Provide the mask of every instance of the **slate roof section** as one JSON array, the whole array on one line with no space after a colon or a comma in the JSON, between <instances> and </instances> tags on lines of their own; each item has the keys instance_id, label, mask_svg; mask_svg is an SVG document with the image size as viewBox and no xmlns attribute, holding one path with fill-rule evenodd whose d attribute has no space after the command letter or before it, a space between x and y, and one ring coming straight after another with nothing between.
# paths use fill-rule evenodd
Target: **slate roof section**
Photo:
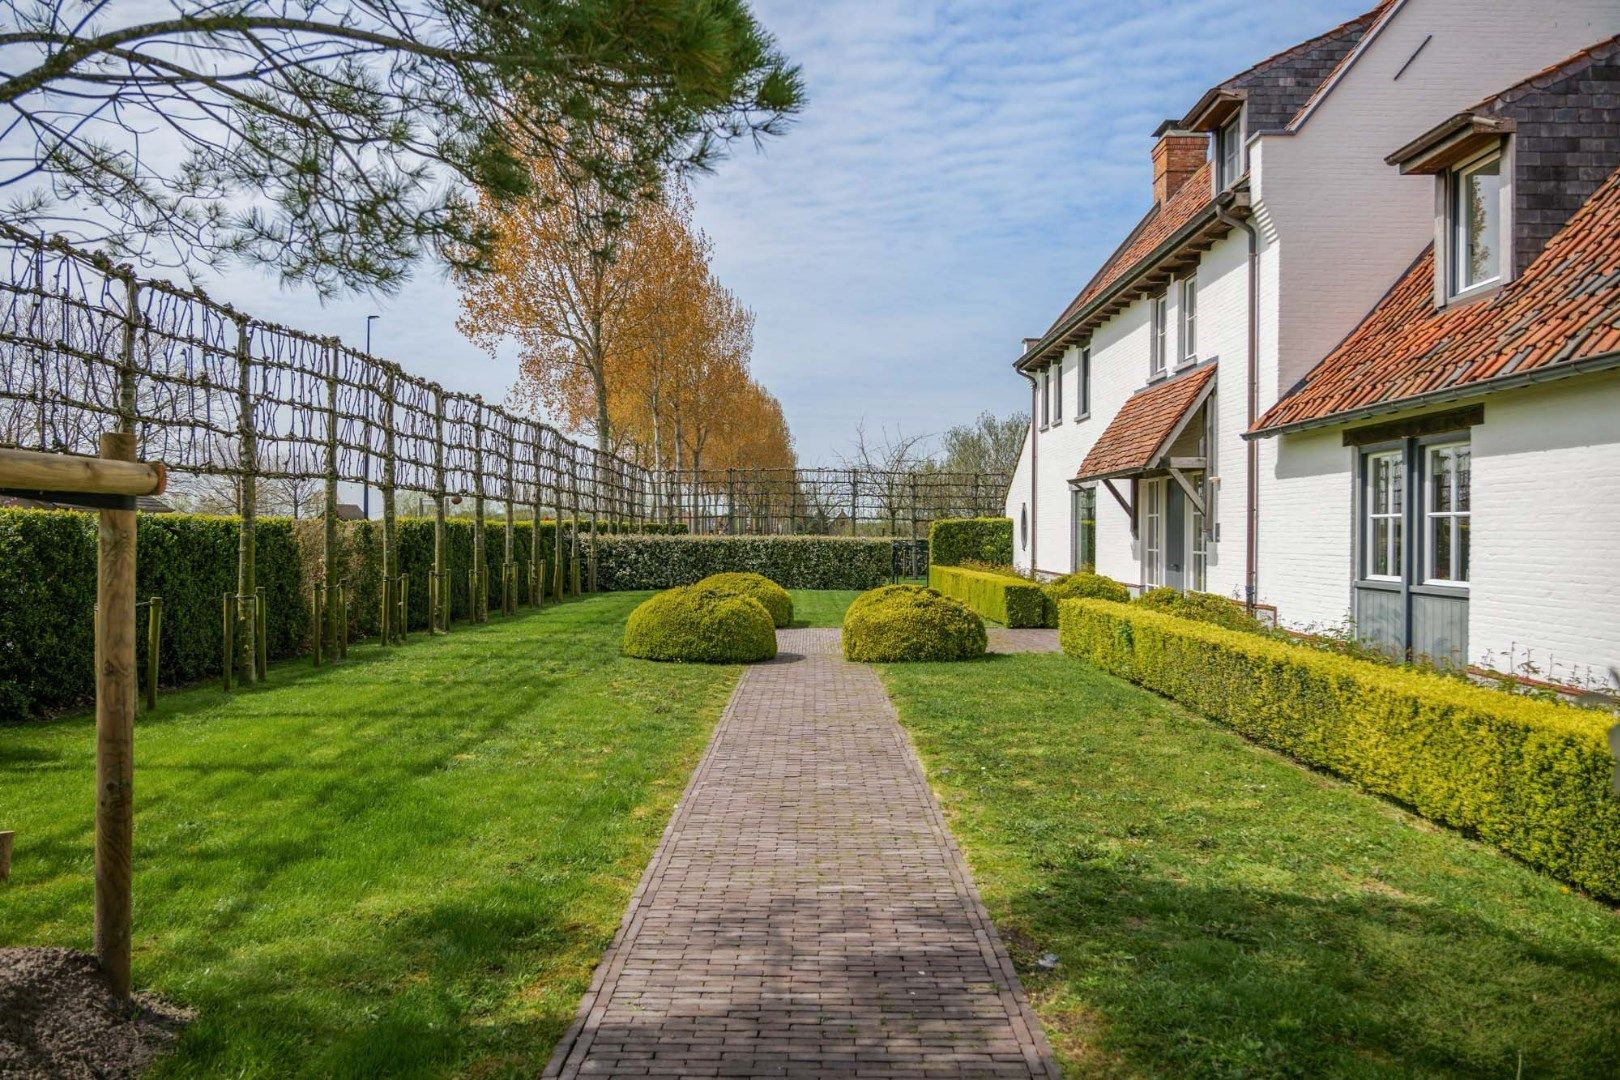
<instances>
[{"instance_id":1,"label":"slate roof section","mask_svg":"<svg viewBox=\"0 0 1620 1080\"><path fill-rule=\"evenodd\" d=\"M1212 88L1211 94L1223 91L1243 94L1248 110L1247 133L1282 130L1323 81L1333 73L1393 0L1387 0L1376 8L1325 33L1268 58ZM1124 276L1176 231L1210 208L1215 196L1208 162L1162 205L1151 206L1127 237L1046 331L1048 336L1084 306Z\"/></svg>"},{"instance_id":2,"label":"slate roof section","mask_svg":"<svg viewBox=\"0 0 1620 1080\"><path fill-rule=\"evenodd\" d=\"M1198 403L1204 390L1215 378L1216 365L1209 364L1139 391L1126 401L1081 463L1075 479L1084 480L1118 476L1145 470L1154 464L1154 460L1188 412Z\"/></svg>"},{"instance_id":3,"label":"slate roof section","mask_svg":"<svg viewBox=\"0 0 1620 1080\"><path fill-rule=\"evenodd\" d=\"M1217 90L1243 94L1248 112L1245 129L1248 135L1286 130L1304 107L1339 69L1367 31L1394 1L1386 0L1375 8L1325 33L1266 59L1221 84Z\"/></svg>"},{"instance_id":4,"label":"slate roof section","mask_svg":"<svg viewBox=\"0 0 1620 1080\"><path fill-rule=\"evenodd\" d=\"M1384 0L1379 5L1351 23L1361 24L1357 30L1355 40L1334 65L1300 102L1297 108L1277 130L1286 130L1298 127L1304 120L1314 105L1330 91L1341 71L1353 61L1357 48L1397 4L1397 0Z\"/></svg>"},{"instance_id":5,"label":"slate roof section","mask_svg":"<svg viewBox=\"0 0 1620 1080\"><path fill-rule=\"evenodd\" d=\"M1254 434L1346 421L1374 412L1489 391L1530 377L1620 361L1620 170L1616 170L1553 238L1522 275L1487 299L1438 310L1434 306L1434 253L1429 247L1358 327L1291 392L1263 415L1251 430Z\"/></svg>"}]
</instances>

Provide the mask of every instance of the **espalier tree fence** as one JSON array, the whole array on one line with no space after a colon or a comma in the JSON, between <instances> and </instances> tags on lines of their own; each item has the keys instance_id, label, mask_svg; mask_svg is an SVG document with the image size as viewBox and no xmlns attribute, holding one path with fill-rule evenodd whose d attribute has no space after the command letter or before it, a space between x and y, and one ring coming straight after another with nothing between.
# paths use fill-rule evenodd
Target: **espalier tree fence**
<instances>
[{"instance_id":1,"label":"espalier tree fence","mask_svg":"<svg viewBox=\"0 0 1620 1080\"><path fill-rule=\"evenodd\" d=\"M693 533L767 535L844 535L925 539L931 522L937 519L1001 515L1009 479L1004 474L945 472L925 462L910 468L728 469L670 473L665 488L670 519L683 522Z\"/></svg>"},{"instance_id":2,"label":"espalier tree fence","mask_svg":"<svg viewBox=\"0 0 1620 1080\"><path fill-rule=\"evenodd\" d=\"M446 570L445 520L449 505L470 501L474 520L471 593L486 597L490 562L483 525L492 510L505 518L500 580L518 591L512 525L521 516L569 523L552 531L550 558L529 560L526 587L533 602L546 590L563 591L565 562L577 565L582 540L588 564L599 532L664 523L707 534L786 534L924 537L933 519L1000 513L1007 481L1001 474L942 472L925 463L912 468L653 470L566 437L552 427L434 383L340 341L254 318L195 289L141 276L94 253L0 226L7 271L0 285L0 446L91 455L104 431L133 435L138 459L163 463L174 475L229 478L242 519L236 593L225 602L236 615L244 656L251 654L264 616L255 578L255 527L261 482L313 482L324 487L322 579L313 583L317 661L343 647L344 587L335 557L339 483L363 484L380 491L383 586L379 628L385 644L401 638L408 581L399 571L395 508L430 501L435 522L433 567L428 575L429 629L448 629L451 587ZM254 679L261 664L243 660L242 675ZM902 561L914 573L915 554Z\"/></svg>"}]
</instances>

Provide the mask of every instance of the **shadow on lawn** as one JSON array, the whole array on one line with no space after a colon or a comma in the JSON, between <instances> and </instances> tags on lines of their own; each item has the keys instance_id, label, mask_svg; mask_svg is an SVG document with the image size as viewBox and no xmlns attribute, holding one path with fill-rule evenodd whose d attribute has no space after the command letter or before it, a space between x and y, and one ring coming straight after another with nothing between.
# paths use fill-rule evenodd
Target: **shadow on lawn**
<instances>
[{"instance_id":1,"label":"shadow on lawn","mask_svg":"<svg viewBox=\"0 0 1620 1080\"><path fill-rule=\"evenodd\" d=\"M1256 889L1195 887L1099 863L1099 856L1081 849L1045 871L1042 888L1011 897L1010 951L1031 996L1050 1002L1042 1010L1063 1054L1086 1075L1255 1076L1460 1075L1610 1077L1620 1054L1620 1036L1612 1022L1620 965L1590 947L1553 948L1506 927L1407 897L1382 884L1353 885L1327 899ZM1042 970L1034 961L1047 951L1062 959L1056 970ZM1574 1012L1563 1022L1546 1011L1552 1003Z\"/></svg>"}]
</instances>

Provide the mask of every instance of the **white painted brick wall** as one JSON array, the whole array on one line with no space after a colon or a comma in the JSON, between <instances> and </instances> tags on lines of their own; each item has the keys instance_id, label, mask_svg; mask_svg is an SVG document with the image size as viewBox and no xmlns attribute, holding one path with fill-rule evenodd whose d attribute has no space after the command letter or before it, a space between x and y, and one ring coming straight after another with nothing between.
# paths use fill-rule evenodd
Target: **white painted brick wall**
<instances>
[{"instance_id":1,"label":"white painted brick wall","mask_svg":"<svg viewBox=\"0 0 1620 1080\"><path fill-rule=\"evenodd\" d=\"M1620 374L1586 376L1487 399L1484 424L1473 429L1473 543L1470 618L1470 659L1506 671L1510 654L1521 666L1527 653L1543 671L1555 662L1559 678L1590 667L1596 676L1620 663Z\"/></svg>"}]
</instances>

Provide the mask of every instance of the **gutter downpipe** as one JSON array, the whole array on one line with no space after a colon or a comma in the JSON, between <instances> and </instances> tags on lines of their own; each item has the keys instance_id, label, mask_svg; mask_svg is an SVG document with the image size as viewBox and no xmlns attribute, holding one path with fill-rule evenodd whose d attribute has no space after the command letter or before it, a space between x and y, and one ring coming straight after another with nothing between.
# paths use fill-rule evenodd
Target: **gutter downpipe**
<instances>
[{"instance_id":1,"label":"gutter downpipe","mask_svg":"<svg viewBox=\"0 0 1620 1080\"><path fill-rule=\"evenodd\" d=\"M1021 367L1017 367L1018 373L1029 381L1031 388L1030 437L1030 465L1029 532L1030 570L1032 574L1037 573L1038 530L1037 526L1038 518L1037 447L1038 441L1037 408L1039 404L1037 378Z\"/></svg>"},{"instance_id":2,"label":"gutter downpipe","mask_svg":"<svg viewBox=\"0 0 1620 1080\"><path fill-rule=\"evenodd\" d=\"M1217 219L1230 226L1243 229L1248 239L1248 305L1247 350L1247 420L1245 431L1252 429L1258 417L1258 232L1248 220L1235 217L1229 211L1230 193L1224 193L1216 200L1215 211ZM1245 608L1252 617L1255 613L1258 595L1258 448L1254 439L1245 439L1247 480L1246 485L1246 539Z\"/></svg>"}]
</instances>

